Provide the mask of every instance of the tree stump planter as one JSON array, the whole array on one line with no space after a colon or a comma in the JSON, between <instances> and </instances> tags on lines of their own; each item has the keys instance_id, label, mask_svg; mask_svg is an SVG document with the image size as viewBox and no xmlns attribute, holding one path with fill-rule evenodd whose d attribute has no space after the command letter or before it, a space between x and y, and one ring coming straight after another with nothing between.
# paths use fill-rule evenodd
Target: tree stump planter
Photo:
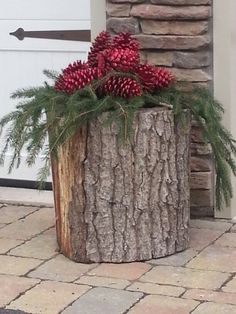
<instances>
[{"instance_id":1,"label":"tree stump planter","mask_svg":"<svg viewBox=\"0 0 236 314\"><path fill-rule=\"evenodd\" d=\"M101 122L102 117L93 120L87 128L82 128L66 143L61 147L57 159L52 162L54 193L56 216L57 237L60 250L66 256L75 261L84 263L99 262L110 262L117 263L148 260L173 254L187 248L189 241L189 231L188 227L190 211L189 196L189 140L190 118L186 111L186 124L175 123L172 111L165 108L141 109L135 116L131 144L122 144L118 136L118 131L115 123L110 127L104 127Z\"/></svg>"}]
</instances>

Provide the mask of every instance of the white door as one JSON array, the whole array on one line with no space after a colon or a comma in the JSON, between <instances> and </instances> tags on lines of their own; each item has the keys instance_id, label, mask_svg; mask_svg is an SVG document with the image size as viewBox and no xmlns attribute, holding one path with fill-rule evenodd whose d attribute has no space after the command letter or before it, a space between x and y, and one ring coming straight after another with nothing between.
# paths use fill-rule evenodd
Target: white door
<instances>
[{"instance_id":1,"label":"white door","mask_svg":"<svg viewBox=\"0 0 236 314\"><path fill-rule=\"evenodd\" d=\"M14 36L8 34L14 32L20 27L27 31L73 30L90 29L90 0L84 0L8 0L1 3L0 16L0 117L13 110L15 105L14 101L10 100L10 94L17 89L24 87L35 86L41 85L45 78L42 74L42 69L52 69L59 70L74 60L86 58L90 44L85 42L59 40L51 39L29 38L24 38L24 40L19 40ZM23 162L20 168L9 175L6 166L0 168L0 178L20 180L36 180L38 170L40 166L40 157L34 168L28 168ZM0 142L0 149L2 146L2 142Z\"/></svg>"}]
</instances>

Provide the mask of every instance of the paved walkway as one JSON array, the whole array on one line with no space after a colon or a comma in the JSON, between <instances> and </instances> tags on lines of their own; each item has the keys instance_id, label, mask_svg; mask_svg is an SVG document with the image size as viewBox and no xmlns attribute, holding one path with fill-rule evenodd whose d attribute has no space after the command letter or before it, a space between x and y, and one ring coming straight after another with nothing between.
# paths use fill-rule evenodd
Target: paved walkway
<instances>
[{"instance_id":1,"label":"paved walkway","mask_svg":"<svg viewBox=\"0 0 236 314\"><path fill-rule=\"evenodd\" d=\"M112 264L78 264L70 261L58 253L55 236L53 208L24 206L0 205L0 313L5 313L80 314L173 314L236 314L236 226L226 221L217 221L195 220L191 222L191 247L185 252L168 257L143 263L136 263L116 265Z\"/></svg>"}]
</instances>

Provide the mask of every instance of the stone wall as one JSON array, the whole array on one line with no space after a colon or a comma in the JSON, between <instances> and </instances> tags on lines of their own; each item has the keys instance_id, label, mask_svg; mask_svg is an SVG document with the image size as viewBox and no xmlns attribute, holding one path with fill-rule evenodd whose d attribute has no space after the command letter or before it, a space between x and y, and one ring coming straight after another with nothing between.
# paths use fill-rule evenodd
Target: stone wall
<instances>
[{"instance_id":1,"label":"stone wall","mask_svg":"<svg viewBox=\"0 0 236 314\"><path fill-rule=\"evenodd\" d=\"M130 32L138 39L141 44L141 54L143 62L147 61L151 64L170 68L177 78L179 86L185 91L189 91L195 85L199 85L211 87L212 79L212 62L211 9L211 0L107 0L107 28L111 33L126 32ZM191 197L192 215L213 215L213 182L211 152L210 148L203 142L200 127L193 122L191 149L192 153L191 166Z\"/></svg>"}]
</instances>

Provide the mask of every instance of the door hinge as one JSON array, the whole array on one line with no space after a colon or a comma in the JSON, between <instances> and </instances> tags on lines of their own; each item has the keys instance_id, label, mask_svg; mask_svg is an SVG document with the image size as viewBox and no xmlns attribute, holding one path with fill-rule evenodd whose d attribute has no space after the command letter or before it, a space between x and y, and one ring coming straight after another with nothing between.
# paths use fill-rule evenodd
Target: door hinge
<instances>
[{"instance_id":1,"label":"door hinge","mask_svg":"<svg viewBox=\"0 0 236 314\"><path fill-rule=\"evenodd\" d=\"M24 38L32 38L47 39L60 40L71 41L75 41L90 42L91 40L91 31L89 30L60 30L40 31L26 31L22 28L18 28L15 32L11 32L10 35L14 36L20 40L24 40Z\"/></svg>"}]
</instances>

